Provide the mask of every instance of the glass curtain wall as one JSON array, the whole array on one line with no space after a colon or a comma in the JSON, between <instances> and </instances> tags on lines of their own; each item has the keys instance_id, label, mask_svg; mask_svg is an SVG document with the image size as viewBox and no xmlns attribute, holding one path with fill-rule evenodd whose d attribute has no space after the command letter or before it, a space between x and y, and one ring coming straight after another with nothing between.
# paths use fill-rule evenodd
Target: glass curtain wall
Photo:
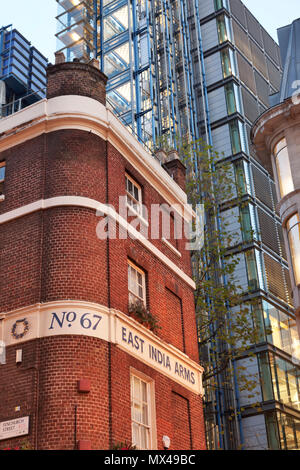
<instances>
[{"instance_id":1,"label":"glass curtain wall","mask_svg":"<svg viewBox=\"0 0 300 470\"><path fill-rule=\"evenodd\" d=\"M289 416L283 413L276 412L266 414L266 424L268 435L270 449L275 450L298 450L300 445L300 421L293 416Z\"/></svg>"}]
</instances>

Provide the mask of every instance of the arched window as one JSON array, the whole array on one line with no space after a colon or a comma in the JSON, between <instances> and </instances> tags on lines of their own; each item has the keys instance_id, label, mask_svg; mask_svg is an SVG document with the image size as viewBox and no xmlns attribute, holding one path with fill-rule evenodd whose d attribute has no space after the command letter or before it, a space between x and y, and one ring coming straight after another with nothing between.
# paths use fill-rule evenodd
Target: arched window
<instances>
[{"instance_id":1,"label":"arched window","mask_svg":"<svg viewBox=\"0 0 300 470\"><path fill-rule=\"evenodd\" d=\"M296 285L300 285L300 222L299 215L300 214L296 213L288 220L287 224L287 228L289 244L290 251L293 267L295 281Z\"/></svg>"},{"instance_id":2,"label":"arched window","mask_svg":"<svg viewBox=\"0 0 300 470\"><path fill-rule=\"evenodd\" d=\"M294 191L294 185L291 171L289 158L287 145L285 138L278 142L274 149L274 153L276 165L278 181L280 190L280 192L282 199L286 195L293 191Z\"/></svg>"}]
</instances>

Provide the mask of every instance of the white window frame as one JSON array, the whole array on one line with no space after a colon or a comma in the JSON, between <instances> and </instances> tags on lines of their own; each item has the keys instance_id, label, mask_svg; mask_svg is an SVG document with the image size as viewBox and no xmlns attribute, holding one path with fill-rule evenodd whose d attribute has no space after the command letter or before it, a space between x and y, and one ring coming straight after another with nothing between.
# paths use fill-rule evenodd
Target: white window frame
<instances>
[{"instance_id":1,"label":"white window frame","mask_svg":"<svg viewBox=\"0 0 300 470\"><path fill-rule=\"evenodd\" d=\"M156 426L155 403L155 393L154 380L136 369L131 368L130 373L130 382L131 404L131 416L132 438L132 444L135 445L138 450L156 450L157 448ZM140 400L135 399L134 394L134 386L135 380L146 385L146 401L143 400L140 385ZM141 448L141 430L146 428L147 442L145 448ZM147 405L147 423L142 423L142 411L143 405ZM135 405L140 408L141 420L136 419L134 412L135 408L134 407ZM135 442L134 437L134 427L138 428L139 442Z\"/></svg>"},{"instance_id":2,"label":"white window frame","mask_svg":"<svg viewBox=\"0 0 300 470\"><path fill-rule=\"evenodd\" d=\"M146 306L146 276L144 271L136 266L135 264L128 259L128 284L129 302L140 301ZM131 272L132 268L137 274L136 273L136 278L137 280L137 275L140 274L142 278L142 282L140 283L137 282L135 291L131 286ZM138 293L139 287L143 288L142 289L142 295L141 297Z\"/></svg>"},{"instance_id":3,"label":"white window frame","mask_svg":"<svg viewBox=\"0 0 300 470\"><path fill-rule=\"evenodd\" d=\"M143 216L142 205L142 189L140 185L127 173L125 173L126 192L127 198L127 207L135 214L140 215L138 216ZM130 182L133 186L133 188L136 188L138 192L138 199L136 199L135 195L130 192L128 188L128 182ZM130 204L129 201L132 201L133 205Z\"/></svg>"}]
</instances>

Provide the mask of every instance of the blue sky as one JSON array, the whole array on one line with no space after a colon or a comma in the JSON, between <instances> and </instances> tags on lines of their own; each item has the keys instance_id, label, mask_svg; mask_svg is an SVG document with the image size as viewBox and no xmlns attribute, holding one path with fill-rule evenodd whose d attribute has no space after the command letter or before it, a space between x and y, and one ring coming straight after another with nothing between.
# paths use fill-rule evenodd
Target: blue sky
<instances>
[{"instance_id":1,"label":"blue sky","mask_svg":"<svg viewBox=\"0 0 300 470\"><path fill-rule=\"evenodd\" d=\"M241 0L263 26L272 37L277 41L277 29L290 23L294 20L300 17L300 0Z\"/></svg>"},{"instance_id":2,"label":"blue sky","mask_svg":"<svg viewBox=\"0 0 300 470\"><path fill-rule=\"evenodd\" d=\"M57 13L57 4L56 0L0 0L1 11L0 16L1 26L11 24L17 29L43 54L47 57L50 62L54 63L54 54L56 47L56 40L55 36L56 30L56 24L55 17Z\"/></svg>"},{"instance_id":3,"label":"blue sky","mask_svg":"<svg viewBox=\"0 0 300 470\"><path fill-rule=\"evenodd\" d=\"M1 25L13 24L24 36L48 58L50 62L54 61L54 52L56 48L56 41L54 36L56 31L55 17L57 4L55 0L0 0L0 7L2 5L0 17ZM245 4L254 15L262 24L269 33L277 40L276 31L278 27L284 26L300 16L300 0L243 0Z\"/></svg>"}]
</instances>

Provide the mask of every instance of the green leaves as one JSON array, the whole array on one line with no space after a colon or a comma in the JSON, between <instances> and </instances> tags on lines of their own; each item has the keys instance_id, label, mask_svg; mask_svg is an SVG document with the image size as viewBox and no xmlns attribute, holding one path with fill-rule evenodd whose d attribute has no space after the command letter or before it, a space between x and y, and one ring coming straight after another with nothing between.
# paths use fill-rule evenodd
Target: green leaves
<instances>
[{"instance_id":1,"label":"green leaves","mask_svg":"<svg viewBox=\"0 0 300 470\"><path fill-rule=\"evenodd\" d=\"M249 204L245 198L246 186L242 164L233 164L201 140L180 144L177 139L177 149L186 168L187 177L186 188L189 203L195 208L199 204L203 205L205 214L204 243L202 249L192 253L193 274L196 285L195 298L200 356L200 360L205 369L204 380L208 386L215 376L219 385L232 376L232 362L249 350L249 346L256 343L258 339L258 329L252 313L255 309L254 302L244 301L248 293L240 283L236 273L240 262L240 251L254 236L247 228L247 236L243 235L244 220L240 218L248 212L242 209ZM253 387L256 380L244 381L242 386Z\"/></svg>"}]
</instances>

